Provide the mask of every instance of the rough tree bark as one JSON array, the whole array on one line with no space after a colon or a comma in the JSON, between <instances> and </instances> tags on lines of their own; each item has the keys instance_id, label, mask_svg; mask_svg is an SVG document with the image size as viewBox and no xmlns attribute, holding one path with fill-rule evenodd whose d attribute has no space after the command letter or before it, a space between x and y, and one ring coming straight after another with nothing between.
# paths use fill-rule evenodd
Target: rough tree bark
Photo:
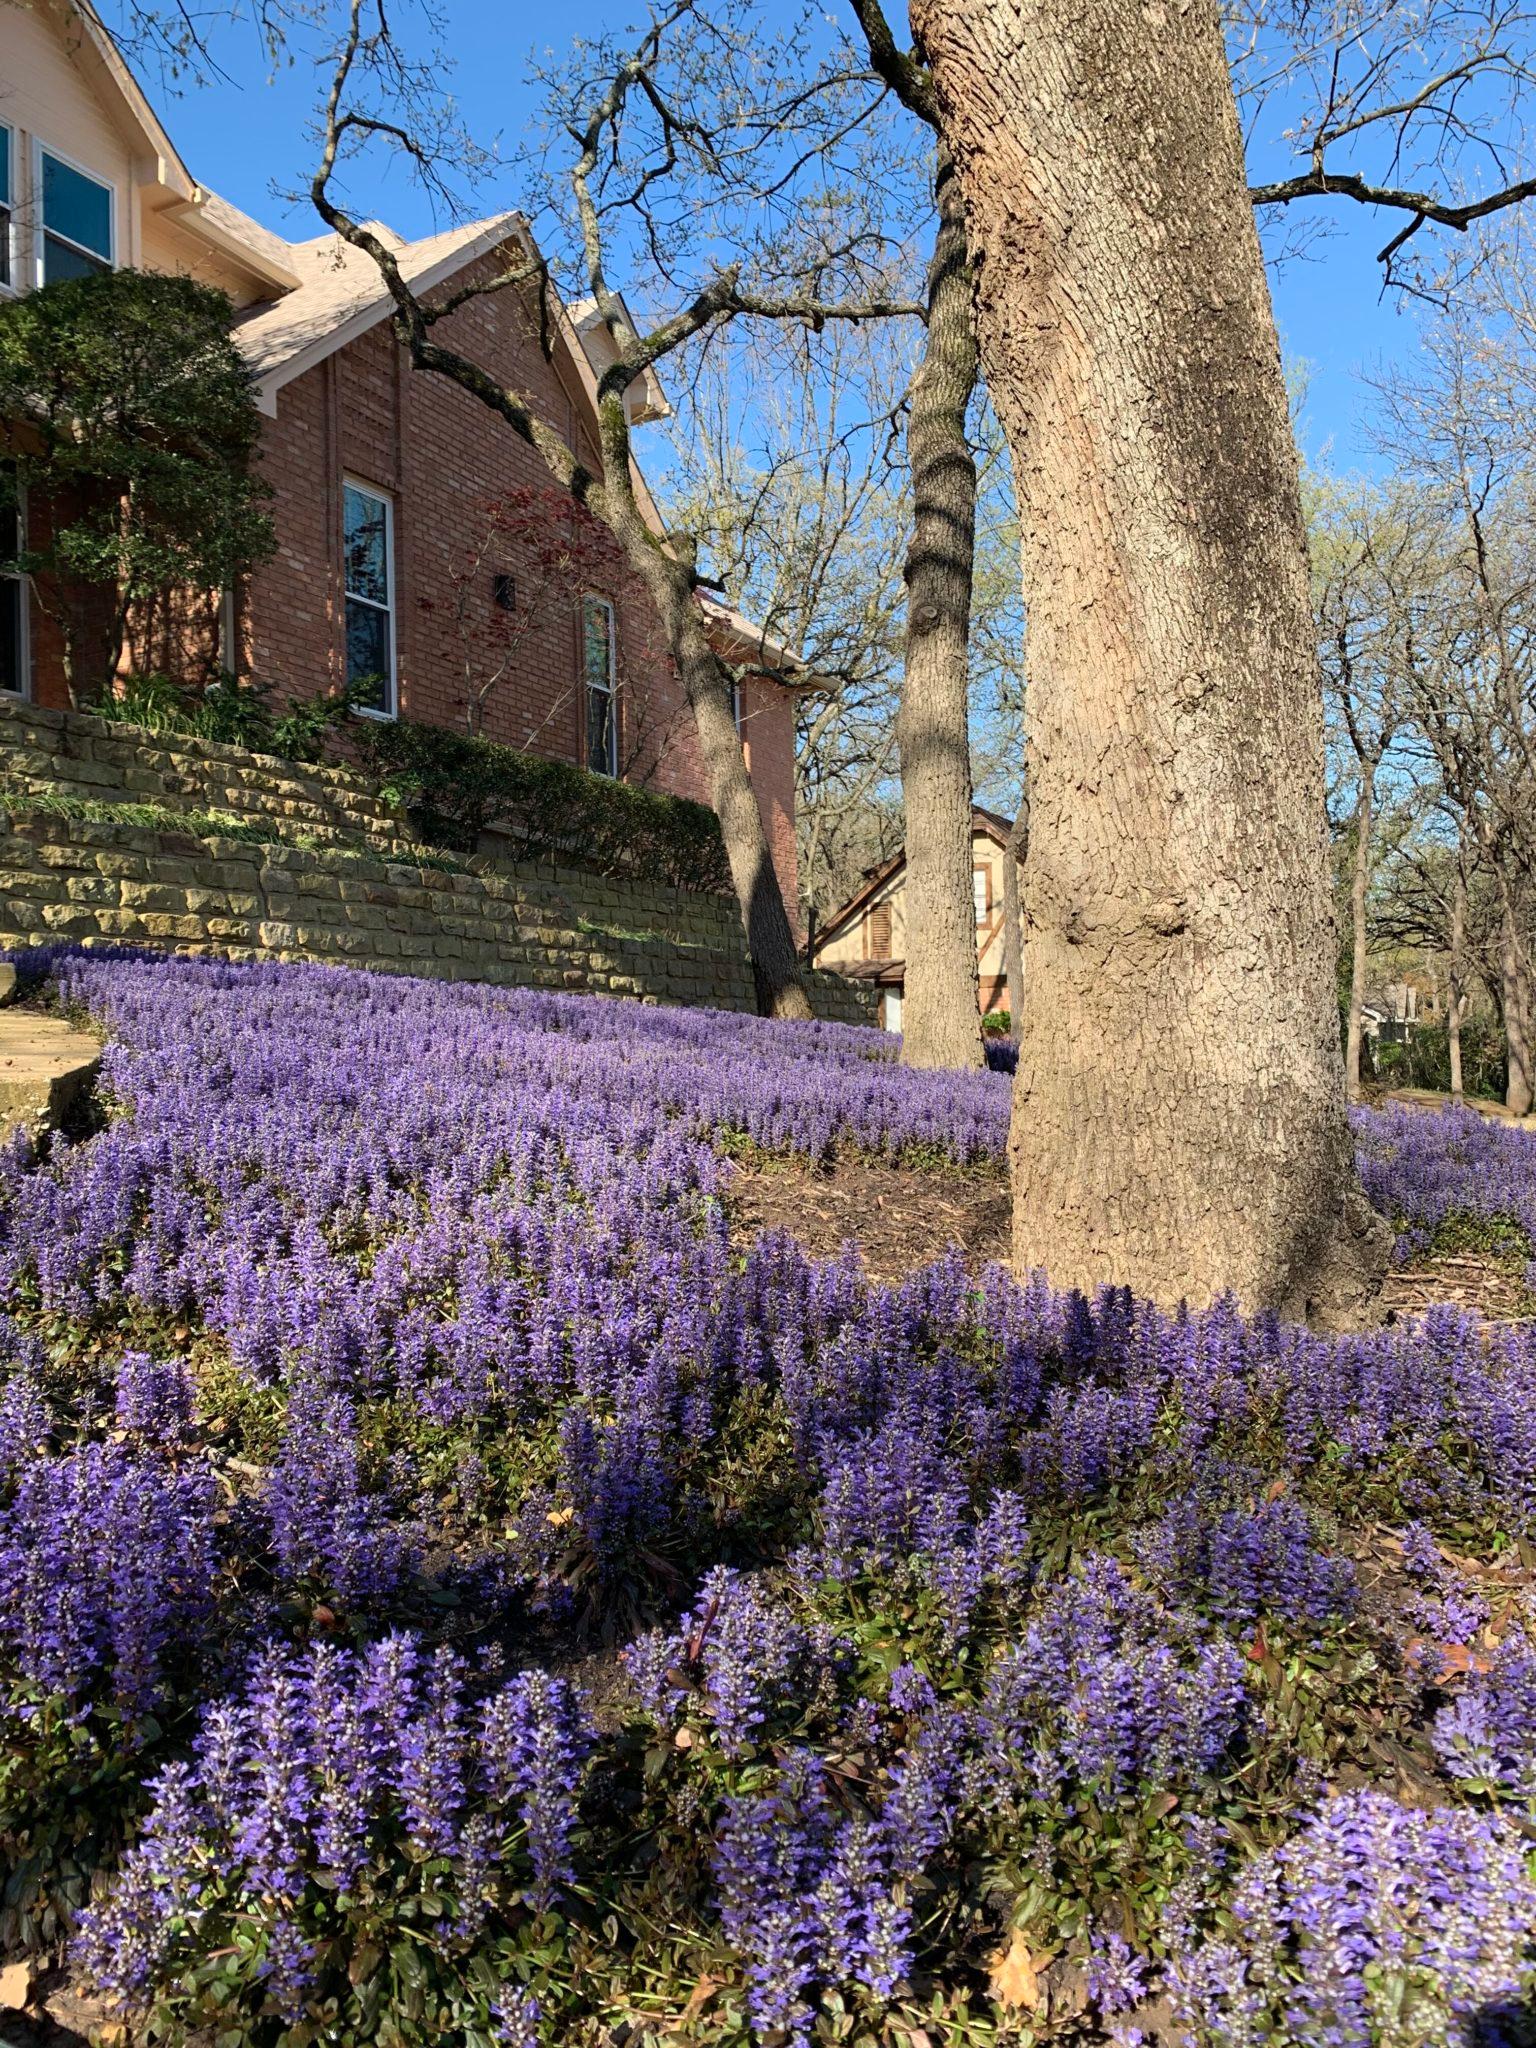
<instances>
[{"instance_id":1,"label":"rough tree bark","mask_svg":"<svg viewBox=\"0 0 1536 2048\"><path fill-rule=\"evenodd\" d=\"M1447 1029L1451 1096L1459 1100L1464 1093L1462 1062L1461 1029L1466 998L1464 993L1467 896L1465 875L1458 859L1458 870L1453 886L1449 941Z\"/></svg>"},{"instance_id":2,"label":"rough tree bark","mask_svg":"<svg viewBox=\"0 0 1536 2048\"><path fill-rule=\"evenodd\" d=\"M1005 973L1010 1017L1010 1035L1017 1039L1023 996L1023 952L1020 872L1028 856L1030 814L1027 777L1022 784L1018 810L1005 847L1003 873Z\"/></svg>"},{"instance_id":3,"label":"rough tree bark","mask_svg":"<svg viewBox=\"0 0 1536 2048\"><path fill-rule=\"evenodd\" d=\"M1516 1115L1529 1115L1536 1095L1536 1067L1533 1063L1532 1026L1532 1002L1529 965L1520 933L1517 900L1502 866L1498 873L1501 901L1499 956L1503 1019L1507 1056L1506 1108Z\"/></svg>"},{"instance_id":4,"label":"rough tree bark","mask_svg":"<svg viewBox=\"0 0 1536 2048\"><path fill-rule=\"evenodd\" d=\"M1355 821L1356 840L1351 891L1351 978L1348 1009L1345 1060L1346 1095L1351 1104L1359 1102L1361 1095L1362 1014L1367 966L1367 905L1371 865L1371 836L1374 820L1375 761L1363 756Z\"/></svg>"},{"instance_id":5,"label":"rough tree bark","mask_svg":"<svg viewBox=\"0 0 1536 2048\"><path fill-rule=\"evenodd\" d=\"M1322 713L1296 464L1277 342L1245 180L1240 139L1215 1L914 0L912 11L965 197L983 369L1010 441L1021 516L1030 636L1031 851L1023 895L1029 953L1011 1139L1016 1264L1086 1289L1116 1281L1168 1302L1234 1290L1244 1306L1335 1319L1355 1314L1376 1288L1388 1241L1355 1179L1338 1038L1323 796Z\"/></svg>"},{"instance_id":6,"label":"rough tree bark","mask_svg":"<svg viewBox=\"0 0 1536 2048\"><path fill-rule=\"evenodd\" d=\"M951 161L940 143L935 179L938 226L928 277L925 354L913 381L907 441L913 493L913 529L906 562L907 607L904 670L896 727L905 815L907 937L902 1059L909 1066L958 1069L986 1064L980 1024L971 824L972 785L968 735L969 636L977 478L966 418L979 371L963 206Z\"/></svg>"}]
</instances>

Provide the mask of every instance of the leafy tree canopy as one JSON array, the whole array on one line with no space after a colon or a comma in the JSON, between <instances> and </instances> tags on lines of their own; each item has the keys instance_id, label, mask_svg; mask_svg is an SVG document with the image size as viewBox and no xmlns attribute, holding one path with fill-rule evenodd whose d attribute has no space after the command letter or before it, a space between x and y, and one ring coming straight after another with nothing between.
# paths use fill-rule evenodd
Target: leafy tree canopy
<instances>
[{"instance_id":1,"label":"leafy tree canopy","mask_svg":"<svg viewBox=\"0 0 1536 2048\"><path fill-rule=\"evenodd\" d=\"M155 594L178 588L210 590L233 581L272 552L275 537L264 502L270 491L250 467L260 428L248 371L230 335L233 308L226 294L189 278L121 270L50 284L0 305L0 490L19 493L28 515L10 543L9 560L32 576L45 605L58 617L74 669L87 652L88 619L100 625L100 681L110 678L129 609ZM94 593L94 611L83 605L83 591Z\"/></svg>"}]
</instances>

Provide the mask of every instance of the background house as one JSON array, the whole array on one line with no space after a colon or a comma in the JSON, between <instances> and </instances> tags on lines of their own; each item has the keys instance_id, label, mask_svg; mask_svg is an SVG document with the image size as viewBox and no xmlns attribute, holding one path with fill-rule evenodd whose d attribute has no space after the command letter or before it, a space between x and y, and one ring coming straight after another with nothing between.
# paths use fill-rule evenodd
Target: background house
<instances>
[{"instance_id":1,"label":"background house","mask_svg":"<svg viewBox=\"0 0 1536 2048\"><path fill-rule=\"evenodd\" d=\"M503 613L518 602L521 562L483 559L488 504L509 492L550 487L538 455L466 392L411 369L389 326L390 303L370 258L330 234L289 243L194 180L97 17L77 0L0 1L0 292L121 265L189 274L228 292L263 420L259 465L272 487L278 551L240 590L211 594L202 660L263 683L280 700L371 676L371 714L463 726L476 661L493 660ZM693 724L652 609L615 548L575 587L550 587L483 713L484 736L708 802ZM508 288L459 309L442 324L445 338L521 389L589 464L597 465L594 373L610 343L590 311ZM737 717L787 905L795 906L793 658L722 607L704 606L712 634L745 668ZM411 243L374 223L419 291L450 290L528 260L533 248L523 219L510 212ZM0 584L0 689L59 706L67 698L52 624L14 577ZM630 394L636 423L664 416L665 397L653 376ZM200 658L184 647L164 653L167 666ZM641 482L646 515L664 528Z\"/></svg>"},{"instance_id":2,"label":"background house","mask_svg":"<svg viewBox=\"0 0 1536 2048\"><path fill-rule=\"evenodd\" d=\"M815 963L876 984L880 991L880 1021L887 1030L901 1030L907 953L905 901L906 857L903 849L868 874L863 884L828 921L815 942ZM1003 864L1012 821L979 806L972 811L973 888L978 954L980 1008L983 1014L1007 1007L1003 911Z\"/></svg>"}]
</instances>

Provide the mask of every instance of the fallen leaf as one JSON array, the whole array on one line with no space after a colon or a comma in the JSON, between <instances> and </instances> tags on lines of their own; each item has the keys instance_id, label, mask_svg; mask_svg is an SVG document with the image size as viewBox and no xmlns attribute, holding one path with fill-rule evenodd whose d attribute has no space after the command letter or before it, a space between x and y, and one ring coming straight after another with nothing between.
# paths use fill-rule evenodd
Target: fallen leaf
<instances>
[{"instance_id":1,"label":"fallen leaf","mask_svg":"<svg viewBox=\"0 0 1536 2048\"><path fill-rule=\"evenodd\" d=\"M548 1525L555 1527L563 1527L573 1519L574 1509L568 1508L549 1511L545 1518Z\"/></svg>"},{"instance_id":2,"label":"fallen leaf","mask_svg":"<svg viewBox=\"0 0 1536 2048\"><path fill-rule=\"evenodd\" d=\"M1428 1645L1439 1655L1442 1675L1464 1676L1471 1673L1486 1674L1492 1669L1492 1659L1460 1643L1440 1643Z\"/></svg>"},{"instance_id":3,"label":"fallen leaf","mask_svg":"<svg viewBox=\"0 0 1536 2048\"><path fill-rule=\"evenodd\" d=\"M704 2010L714 1998L719 1988L719 1982L706 1974L701 1976L695 1985L682 2012L681 2021L685 2024Z\"/></svg>"},{"instance_id":4,"label":"fallen leaf","mask_svg":"<svg viewBox=\"0 0 1536 2048\"><path fill-rule=\"evenodd\" d=\"M1041 1996L1039 1973L1028 1942L1022 1930L1014 1929L1008 1948L998 1952L991 1961L989 1979L992 1995L1004 2006L1034 2011L1038 2008Z\"/></svg>"},{"instance_id":5,"label":"fallen leaf","mask_svg":"<svg viewBox=\"0 0 1536 2048\"><path fill-rule=\"evenodd\" d=\"M33 1969L27 1962L17 1962L0 1969L0 2007L20 2010L27 2005L33 1981Z\"/></svg>"}]
</instances>

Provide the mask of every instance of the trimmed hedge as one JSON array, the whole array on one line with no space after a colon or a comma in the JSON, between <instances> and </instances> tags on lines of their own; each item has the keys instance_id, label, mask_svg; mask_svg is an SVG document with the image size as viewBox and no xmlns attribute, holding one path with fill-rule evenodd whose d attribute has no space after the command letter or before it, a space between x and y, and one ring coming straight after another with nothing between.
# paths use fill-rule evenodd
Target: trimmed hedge
<instances>
[{"instance_id":1,"label":"trimmed hedge","mask_svg":"<svg viewBox=\"0 0 1536 2048\"><path fill-rule=\"evenodd\" d=\"M510 841L512 858L567 864L609 875L641 875L683 888L728 891L730 878L718 817L706 805L657 793L466 734L405 720L370 725L357 741L384 794L406 806L419 833L430 842L457 851L474 852L482 832L493 830Z\"/></svg>"}]
</instances>

